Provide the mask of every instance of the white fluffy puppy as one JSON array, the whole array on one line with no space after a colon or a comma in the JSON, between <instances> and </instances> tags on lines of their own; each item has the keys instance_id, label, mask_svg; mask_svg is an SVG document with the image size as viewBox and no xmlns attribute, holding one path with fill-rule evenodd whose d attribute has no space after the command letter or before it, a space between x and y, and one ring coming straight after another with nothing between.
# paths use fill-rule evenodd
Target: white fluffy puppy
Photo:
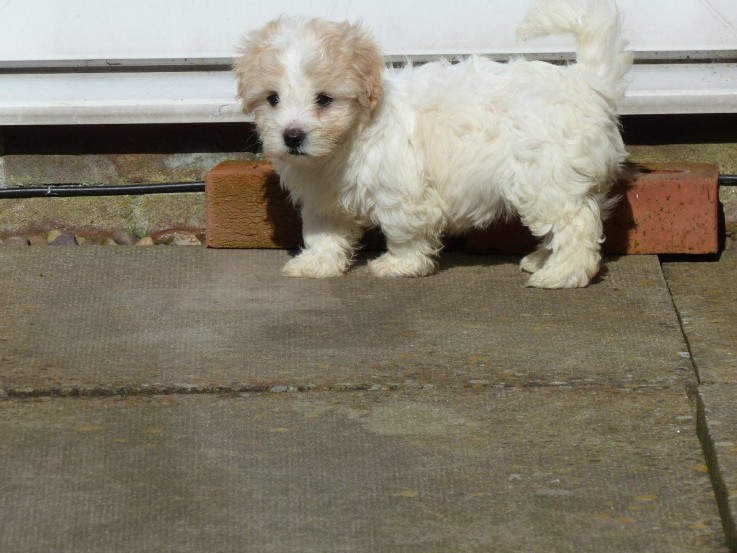
<instances>
[{"instance_id":1,"label":"white fluffy puppy","mask_svg":"<svg viewBox=\"0 0 737 553\"><path fill-rule=\"evenodd\" d=\"M501 64L474 55L457 64L440 61L398 70L385 70L383 55L368 33L356 24L283 17L244 37L234 69L243 110L254 115L265 154L275 165L302 217L304 249L283 268L284 275L317 278L338 276L347 271L364 228L379 226L387 239L388 251L368 264L370 272L381 277L422 276L434 272L442 236L485 226L498 218L516 214L541 242L539 249L521 260L521 269L532 273L528 285L546 288L584 287L599 271L602 218L608 204L607 194L626 156L618 126L616 103L624 94L623 76L632 64L621 35L621 15L607 0L537 0L517 31L521 39L550 34L573 33L577 42L577 64L565 67L519 59Z\"/></svg>"}]
</instances>

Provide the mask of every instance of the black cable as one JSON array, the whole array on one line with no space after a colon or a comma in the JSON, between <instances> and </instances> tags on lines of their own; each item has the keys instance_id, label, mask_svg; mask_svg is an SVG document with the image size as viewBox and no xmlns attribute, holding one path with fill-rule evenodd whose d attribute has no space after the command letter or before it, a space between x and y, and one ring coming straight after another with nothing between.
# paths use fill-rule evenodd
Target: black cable
<instances>
[{"instance_id":1,"label":"black cable","mask_svg":"<svg viewBox=\"0 0 737 553\"><path fill-rule=\"evenodd\" d=\"M72 184L68 185L60 184L54 184L41 187L22 187L0 188L0 199L12 199L67 197L102 196L159 194L170 193L194 193L205 192L205 182L180 182L178 183L144 184L111 186L89 185L91 186ZM737 186L737 175L721 175L719 179L719 186Z\"/></svg>"},{"instance_id":2,"label":"black cable","mask_svg":"<svg viewBox=\"0 0 737 553\"><path fill-rule=\"evenodd\" d=\"M204 182L188 182L182 183L145 184L110 186L101 186L72 185L54 184L41 187L26 187L0 188L0 199L19 199L45 197L73 197L96 196L134 195L173 193L181 193L204 192L205 188Z\"/></svg>"}]
</instances>

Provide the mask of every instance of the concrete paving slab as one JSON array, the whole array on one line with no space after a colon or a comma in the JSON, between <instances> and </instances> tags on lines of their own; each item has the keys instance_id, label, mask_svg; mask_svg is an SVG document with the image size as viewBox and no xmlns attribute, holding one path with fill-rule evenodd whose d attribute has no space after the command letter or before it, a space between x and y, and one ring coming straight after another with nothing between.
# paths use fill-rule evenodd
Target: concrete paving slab
<instances>
[{"instance_id":1,"label":"concrete paving slab","mask_svg":"<svg viewBox=\"0 0 737 553\"><path fill-rule=\"evenodd\" d=\"M622 552L726 553L716 506L694 430L693 410L682 385L639 388L574 387L355 392L314 392L266 394L4 400L0 412L0 522L0 550L17 553L200 552L394 552L443 553L490 552Z\"/></svg>"},{"instance_id":2,"label":"concrete paving slab","mask_svg":"<svg viewBox=\"0 0 737 553\"><path fill-rule=\"evenodd\" d=\"M281 278L278 271L289 255L282 251L219 251L193 247L127 248L0 248L0 280L4 286L0 324L0 388L10 395L91 394L288 388L378 388L460 385L546 385L551 384L648 385L695 382L688 352L656 257L626 257L610 260L604 278L586 289L558 291L528 289L514 259L450 254L443 256L440 274L424 279L381 280L368 275L363 265L342 278L318 281Z\"/></svg>"},{"instance_id":3,"label":"concrete paving slab","mask_svg":"<svg viewBox=\"0 0 737 553\"><path fill-rule=\"evenodd\" d=\"M737 251L724 251L718 261L683 261L664 263L663 268L677 308L679 312L698 371L700 381L704 383L737 383Z\"/></svg>"},{"instance_id":4,"label":"concrete paving slab","mask_svg":"<svg viewBox=\"0 0 737 553\"><path fill-rule=\"evenodd\" d=\"M699 426L700 436L706 453L725 530L732 551L737 550L737 384L712 384L699 386Z\"/></svg>"}]
</instances>

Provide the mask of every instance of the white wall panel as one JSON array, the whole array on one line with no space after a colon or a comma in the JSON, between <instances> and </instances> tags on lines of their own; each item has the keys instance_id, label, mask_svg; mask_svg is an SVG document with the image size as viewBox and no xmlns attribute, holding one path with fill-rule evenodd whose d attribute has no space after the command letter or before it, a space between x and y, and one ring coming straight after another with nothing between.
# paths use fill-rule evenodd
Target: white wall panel
<instances>
[{"instance_id":1,"label":"white wall panel","mask_svg":"<svg viewBox=\"0 0 737 553\"><path fill-rule=\"evenodd\" d=\"M514 29L532 0L460 0L453 2L437 0L309 0L51 0L0 0L0 125L59 124L220 122L245 120L234 99L235 84L229 71L211 71L203 65L230 64L240 35L282 13L314 15L337 19L362 19L381 42L387 55L421 57L475 53L503 56L516 52L557 56L571 51L571 39L555 38L519 45L514 38ZM629 76L631 82L621 113L710 113L737 112L737 62L737 22L737 0L619 0L631 44L641 60ZM47 72L45 68L74 68L116 66L191 65L186 72ZM700 63L643 63L650 60L679 61L696 58ZM34 73L8 71L7 68L37 68Z\"/></svg>"},{"instance_id":2,"label":"white wall panel","mask_svg":"<svg viewBox=\"0 0 737 553\"><path fill-rule=\"evenodd\" d=\"M571 48L568 41L559 39L520 45L514 39L514 28L531 2L526 0L460 0L453 2L438 0L342 0L313 0L309 2L288 0L0 0L0 66L51 65L104 65L106 59L126 64L155 63L187 60L194 64L216 61L227 63L233 55L234 45L242 33L282 13L311 14L340 19L361 19L371 27L389 55L414 55L427 56L467 53L555 52ZM623 0L619 0L633 48L641 52L657 52L665 58L684 56L729 58L737 52L737 0Z\"/></svg>"}]
</instances>

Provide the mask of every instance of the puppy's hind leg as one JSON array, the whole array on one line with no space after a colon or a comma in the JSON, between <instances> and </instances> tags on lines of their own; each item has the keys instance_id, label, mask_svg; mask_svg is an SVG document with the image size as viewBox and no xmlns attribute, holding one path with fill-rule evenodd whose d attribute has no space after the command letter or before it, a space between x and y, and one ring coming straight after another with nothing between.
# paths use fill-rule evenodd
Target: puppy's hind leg
<instances>
[{"instance_id":1,"label":"puppy's hind leg","mask_svg":"<svg viewBox=\"0 0 737 553\"><path fill-rule=\"evenodd\" d=\"M557 216L551 225L550 236L550 255L541 267L533 273L528 282L528 286L543 288L567 288L586 287L599 270L601 257L600 245L603 240L603 228L598 201L593 197L584 197L557 211ZM531 224L532 231L536 225Z\"/></svg>"},{"instance_id":2,"label":"puppy's hind leg","mask_svg":"<svg viewBox=\"0 0 737 553\"><path fill-rule=\"evenodd\" d=\"M302 209L303 232L304 248L298 255L285 264L282 270L283 276L310 278L325 278L342 276L351 264L355 247L362 234L361 228L353 221L348 219L318 215L307 209Z\"/></svg>"}]
</instances>

